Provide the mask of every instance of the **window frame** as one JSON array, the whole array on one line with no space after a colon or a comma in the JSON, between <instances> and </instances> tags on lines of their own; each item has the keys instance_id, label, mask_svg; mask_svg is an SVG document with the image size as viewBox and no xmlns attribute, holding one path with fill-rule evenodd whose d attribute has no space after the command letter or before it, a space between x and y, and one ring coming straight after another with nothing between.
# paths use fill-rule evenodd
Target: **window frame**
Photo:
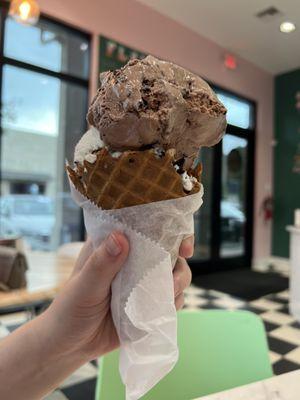
<instances>
[{"instance_id":1,"label":"window frame","mask_svg":"<svg viewBox=\"0 0 300 400\"><path fill-rule=\"evenodd\" d=\"M3 84L3 69L5 65L7 65L42 74L46 76L57 78L62 82L74 84L86 88L87 92L87 98L89 98L90 78L91 77L83 78L75 76L70 73L52 71L52 70L32 64L9 57L4 56L5 28L5 22L8 17L9 4L6 1L0 0L0 148L1 148L3 128L2 127L2 104L1 104ZM40 19L44 21L58 26L69 32L79 34L91 44L91 35L89 32L76 28L57 19L48 16L42 13ZM81 240L85 240L85 230L82 210L80 210L80 224L79 228L80 232L79 234ZM1 167L2 165L1 154L0 150L0 184L2 181L2 172ZM91 45L88 50L89 66L91 65ZM0 186L0 198L1 196L1 184Z\"/></svg>"}]
</instances>

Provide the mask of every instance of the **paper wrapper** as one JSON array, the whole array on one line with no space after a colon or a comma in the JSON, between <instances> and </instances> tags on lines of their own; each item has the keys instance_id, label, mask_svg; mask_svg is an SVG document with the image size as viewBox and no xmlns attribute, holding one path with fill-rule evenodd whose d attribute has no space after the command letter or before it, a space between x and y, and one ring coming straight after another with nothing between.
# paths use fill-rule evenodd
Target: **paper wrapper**
<instances>
[{"instance_id":1,"label":"paper wrapper","mask_svg":"<svg viewBox=\"0 0 300 400\"><path fill-rule=\"evenodd\" d=\"M176 310L174 304L174 294L172 270L177 258L180 244L182 239L193 234L194 230L193 215L202 204L203 186L199 193L182 198L157 202L115 210L104 210L100 209L79 193L71 182L71 189L72 195L77 204L83 208L85 224L87 232L96 248L111 231L116 230L124 232L130 242L130 251L127 261L113 281L111 306L112 314L121 345L119 367L122 380L126 387L126 400L135 400L140 398L146 393L168 373L176 363L178 358L177 337L177 323Z\"/></svg>"}]
</instances>

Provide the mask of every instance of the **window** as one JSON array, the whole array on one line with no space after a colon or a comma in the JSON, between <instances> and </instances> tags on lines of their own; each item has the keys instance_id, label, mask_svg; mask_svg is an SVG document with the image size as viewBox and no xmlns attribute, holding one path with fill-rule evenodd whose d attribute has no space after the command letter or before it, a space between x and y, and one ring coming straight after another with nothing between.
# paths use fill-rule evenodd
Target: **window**
<instances>
[{"instance_id":1,"label":"window","mask_svg":"<svg viewBox=\"0 0 300 400\"><path fill-rule=\"evenodd\" d=\"M224 104L227 109L227 118L228 124L236 126L245 129L249 129L253 128L253 104L244 99L239 98L235 96L219 90L217 88L216 93L220 101Z\"/></svg>"},{"instance_id":2,"label":"window","mask_svg":"<svg viewBox=\"0 0 300 400\"><path fill-rule=\"evenodd\" d=\"M71 31L62 26L42 18L36 26L29 27L16 22L10 18L5 19L5 31L4 56L12 58L19 61L24 62L53 71L60 72L87 79L89 74L89 59L88 55L89 43L89 39L76 31Z\"/></svg>"},{"instance_id":3,"label":"window","mask_svg":"<svg viewBox=\"0 0 300 400\"><path fill-rule=\"evenodd\" d=\"M222 181L221 192L222 194L220 212L221 218L221 241L220 254L224 257L240 256L244 254L245 244L246 205L247 169L247 149L248 143L246 139L227 133L222 142Z\"/></svg>"},{"instance_id":4,"label":"window","mask_svg":"<svg viewBox=\"0 0 300 400\"><path fill-rule=\"evenodd\" d=\"M73 160L73 148L86 128L85 118L88 102L88 85L90 36L43 17L36 26L23 26L7 16L7 9L1 8L1 29L0 57L1 119L1 187L0 236L15 235L22 236L33 250L54 250L62 243L82 239L82 212L74 203L69 194L69 185L65 170L65 159ZM3 227L8 227L7 233Z\"/></svg>"}]
</instances>

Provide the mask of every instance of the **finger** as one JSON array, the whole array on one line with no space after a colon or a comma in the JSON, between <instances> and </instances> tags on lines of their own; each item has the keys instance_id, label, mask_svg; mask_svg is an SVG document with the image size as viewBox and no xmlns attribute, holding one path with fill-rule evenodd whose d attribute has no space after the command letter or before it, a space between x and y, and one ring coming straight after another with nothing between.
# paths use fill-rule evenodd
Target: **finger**
<instances>
[{"instance_id":1,"label":"finger","mask_svg":"<svg viewBox=\"0 0 300 400\"><path fill-rule=\"evenodd\" d=\"M81 270L88 259L93 252L93 246L92 242L90 238L87 238L81 250L77 259L71 276L73 276L75 275Z\"/></svg>"},{"instance_id":2,"label":"finger","mask_svg":"<svg viewBox=\"0 0 300 400\"><path fill-rule=\"evenodd\" d=\"M179 257L175 265L173 272L174 289L174 293L175 297L181 293L190 285L192 277L191 271L185 259L181 257Z\"/></svg>"},{"instance_id":3,"label":"finger","mask_svg":"<svg viewBox=\"0 0 300 400\"><path fill-rule=\"evenodd\" d=\"M176 310L179 310L183 308L185 302L184 295L183 293L179 294L175 299L175 304Z\"/></svg>"},{"instance_id":4,"label":"finger","mask_svg":"<svg viewBox=\"0 0 300 400\"><path fill-rule=\"evenodd\" d=\"M194 235L192 235L182 241L182 242L179 249L179 254L181 257L188 258L192 257L194 252Z\"/></svg>"},{"instance_id":5,"label":"finger","mask_svg":"<svg viewBox=\"0 0 300 400\"><path fill-rule=\"evenodd\" d=\"M129 244L127 238L120 232L115 231L110 234L90 256L82 269L80 274L81 276L82 285L85 285L88 290L91 290L95 287L98 292L100 284L102 290L108 291L114 278L121 268L127 258L129 250Z\"/></svg>"}]
</instances>

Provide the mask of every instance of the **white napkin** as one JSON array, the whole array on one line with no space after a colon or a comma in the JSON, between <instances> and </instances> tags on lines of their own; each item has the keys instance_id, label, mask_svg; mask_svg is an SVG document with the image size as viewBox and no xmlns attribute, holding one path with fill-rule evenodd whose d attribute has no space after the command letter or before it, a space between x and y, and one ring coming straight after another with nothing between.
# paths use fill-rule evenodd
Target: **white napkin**
<instances>
[{"instance_id":1,"label":"white napkin","mask_svg":"<svg viewBox=\"0 0 300 400\"><path fill-rule=\"evenodd\" d=\"M126 387L126 400L136 400L142 397L174 367L178 359L176 310L174 304L174 294L172 270L177 258L180 244L183 238L190 236L194 233L193 215L202 204L203 186L199 193L182 198L157 202L115 210L101 210L78 192L71 182L71 189L72 195L77 204L83 208L85 224L87 232L96 248L111 231L116 230L124 232L130 242L130 251L127 261L113 281L111 308L114 322L121 343L119 367L122 380Z\"/></svg>"}]
</instances>

